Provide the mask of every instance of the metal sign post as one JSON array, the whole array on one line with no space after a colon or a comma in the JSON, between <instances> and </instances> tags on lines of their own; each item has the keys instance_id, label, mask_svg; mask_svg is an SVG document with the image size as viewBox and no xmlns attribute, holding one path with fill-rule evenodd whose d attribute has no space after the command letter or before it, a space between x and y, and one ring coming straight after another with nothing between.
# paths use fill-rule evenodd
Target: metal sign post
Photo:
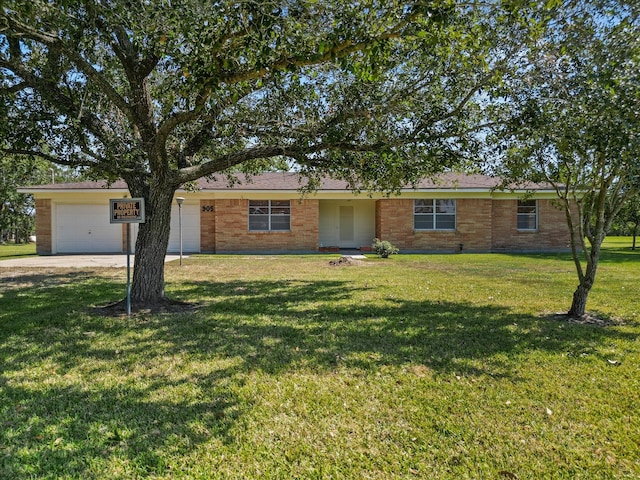
<instances>
[{"instance_id":1,"label":"metal sign post","mask_svg":"<svg viewBox=\"0 0 640 480\"><path fill-rule=\"evenodd\" d=\"M130 236L131 228L131 224L127 222L126 227L127 256L127 295L126 306L127 316L130 316L131 312L131 293L130 270L130 263L131 243Z\"/></svg>"},{"instance_id":2,"label":"metal sign post","mask_svg":"<svg viewBox=\"0 0 640 480\"><path fill-rule=\"evenodd\" d=\"M145 207L144 198L124 198L122 199L110 199L110 223L126 223L126 229L127 276L126 297L126 306L127 316L131 315L131 286L130 277L131 231L131 223L145 223Z\"/></svg>"},{"instance_id":3,"label":"metal sign post","mask_svg":"<svg viewBox=\"0 0 640 480\"><path fill-rule=\"evenodd\" d=\"M183 248L182 222L182 212L181 208L184 201L184 197L176 197L176 201L179 209L179 250L180 256L179 265L182 266Z\"/></svg>"}]
</instances>

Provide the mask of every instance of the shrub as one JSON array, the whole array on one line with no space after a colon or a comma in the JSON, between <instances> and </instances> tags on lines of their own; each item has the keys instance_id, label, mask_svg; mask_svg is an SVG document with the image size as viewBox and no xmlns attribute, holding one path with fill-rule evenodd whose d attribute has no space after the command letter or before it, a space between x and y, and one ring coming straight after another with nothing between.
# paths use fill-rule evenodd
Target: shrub
<instances>
[{"instance_id":1,"label":"shrub","mask_svg":"<svg viewBox=\"0 0 640 480\"><path fill-rule=\"evenodd\" d=\"M382 241L376 238L375 237L373 241L372 248L376 254L383 258L388 258L390 255L399 253L399 249L387 241Z\"/></svg>"}]
</instances>

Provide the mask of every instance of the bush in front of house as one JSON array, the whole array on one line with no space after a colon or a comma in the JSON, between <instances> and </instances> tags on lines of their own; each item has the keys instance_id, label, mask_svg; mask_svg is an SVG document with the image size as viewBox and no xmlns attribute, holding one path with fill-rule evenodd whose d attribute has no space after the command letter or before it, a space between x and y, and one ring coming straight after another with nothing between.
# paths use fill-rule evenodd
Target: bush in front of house
<instances>
[{"instance_id":1,"label":"bush in front of house","mask_svg":"<svg viewBox=\"0 0 640 480\"><path fill-rule=\"evenodd\" d=\"M373 251L382 258L388 258L390 255L399 253L399 249L387 241L383 241L379 239L374 238L372 246Z\"/></svg>"}]
</instances>

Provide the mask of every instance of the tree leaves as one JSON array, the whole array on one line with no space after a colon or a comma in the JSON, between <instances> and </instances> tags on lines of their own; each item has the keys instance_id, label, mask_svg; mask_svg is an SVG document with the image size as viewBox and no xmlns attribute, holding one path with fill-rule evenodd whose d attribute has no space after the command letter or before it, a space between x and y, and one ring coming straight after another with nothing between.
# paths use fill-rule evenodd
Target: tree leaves
<instances>
[{"instance_id":1,"label":"tree leaves","mask_svg":"<svg viewBox=\"0 0 640 480\"><path fill-rule=\"evenodd\" d=\"M210 174L218 168L215 159L259 141L286 147L298 162L311 155L314 159L330 148L373 151L385 145L418 145L438 151L461 147L469 140L463 135L473 120L473 102L462 104L479 87L478 74L487 71L487 57L499 47L486 40L506 41L488 18L496 12L456 8L454 2L420 5L401 2L372 2L367 8L335 1L252 2L221 2L214 7L189 0L176 9L167 2L93 4L84 8L74 2L42 3L38 11L18 1L5 2L3 16L19 19L2 37L6 41L22 43L23 58L4 61L6 85L15 84L22 72L32 71L32 87L42 95L37 99L20 96L25 123L44 121L51 152L59 157L116 175L157 169L152 158L166 157L164 168L184 164L176 158L189 156L188 164L211 162L193 175ZM38 30L59 32L59 39L50 44L40 42ZM48 83L38 77L40 71L56 71ZM18 75L14 81L6 74L11 70ZM55 114L64 106L63 117ZM194 156L196 144L201 155ZM322 165L331 166L329 157Z\"/></svg>"}]
</instances>

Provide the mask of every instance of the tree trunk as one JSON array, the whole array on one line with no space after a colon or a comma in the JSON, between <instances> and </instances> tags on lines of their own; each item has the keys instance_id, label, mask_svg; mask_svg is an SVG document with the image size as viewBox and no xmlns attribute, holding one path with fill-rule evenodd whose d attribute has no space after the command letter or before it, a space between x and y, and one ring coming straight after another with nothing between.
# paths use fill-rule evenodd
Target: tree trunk
<instances>
[{"instance_id":1,"label":"tree trunk","mask_svg":"<svg viewBox=\"0 0 640 480\"><path fill-rule=\"evenodd\" d=\"M635 251L636 249L636 242L638 227L638 223L635 223L633 233L632 247L632 251Z\"/></svg>"},{"instance_id":2,"label":"tree trunk","mask_svg":"<svg viewBox=\"0 0 640 480\"><path fill-rule=\"evenodd\" d=\"M587 301L590 290L590 288L580 283L574 292L572 304L568 314L571 317L577 318L581 317L585 314Z\"/></svg>"},{"instance_id":3,"label":"tree trunk","mask_svg":"<svg viewBox=\"0 0 640 480\"><path fill-rule=\"evenodd\" d=\"M587 265L585 273L575 291L574 291L572 303L568 315L575 318L581 318L585 313L588 296L595 281L599 258L600 245L592 245L590 255L590 260Z\"/></svg>"},{"instance_id":4,"label":"tree trunk","mask_svg":"<svg viewBox=\"0 0 640 480\"><path fill-rule=\"evenodd\" d=\"M164 284L164 263L168 245L170 230L171 208L174 190L170 188L155 187L145 200L145 223L139 225L139 230L136 243L134 269L131 290L131 301L133 309L148 308L152 309L170 303L165 295Z\"/></svg>"}]
</instances>

